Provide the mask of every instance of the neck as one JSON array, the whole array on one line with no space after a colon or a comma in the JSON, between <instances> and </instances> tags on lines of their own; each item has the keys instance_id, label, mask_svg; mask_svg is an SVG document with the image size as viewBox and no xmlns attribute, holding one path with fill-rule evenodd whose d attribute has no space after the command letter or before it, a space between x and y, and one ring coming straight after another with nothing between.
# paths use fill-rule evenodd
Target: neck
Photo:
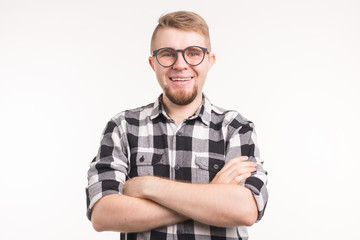
<instances>
[{"instance_id":1,"label":"neck","mask_svg":"<svg viewBox=\"0 0 360 240\"><path fill-rule=\"evenodd\" d=\"M162 103L163 101L164 108L167 113L178 125L186 119L193 115L197 110L202 103L202 94L199 94L192 102L188 104L183 106L181 105L177 105L172 102L163 94L163 98Z\"/></svg>"}]
</instances>

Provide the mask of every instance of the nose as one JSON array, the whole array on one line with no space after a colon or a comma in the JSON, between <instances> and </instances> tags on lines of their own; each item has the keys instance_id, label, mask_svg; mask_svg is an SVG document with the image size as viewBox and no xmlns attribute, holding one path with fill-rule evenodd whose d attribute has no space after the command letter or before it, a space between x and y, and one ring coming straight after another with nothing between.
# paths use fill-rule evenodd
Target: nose
<instances>
[{"instance_id":1,"label":"nose","mask_svg":"<svg viewBox=\"0 0 360 240\"><path fill-rule=\"evenodd\" d=\"M183 53L181 51L177 51L177 59L173 66L171 67L174 69L187 69L189 67L187 63L184 58Z\"/></svg>"}]
</instances>

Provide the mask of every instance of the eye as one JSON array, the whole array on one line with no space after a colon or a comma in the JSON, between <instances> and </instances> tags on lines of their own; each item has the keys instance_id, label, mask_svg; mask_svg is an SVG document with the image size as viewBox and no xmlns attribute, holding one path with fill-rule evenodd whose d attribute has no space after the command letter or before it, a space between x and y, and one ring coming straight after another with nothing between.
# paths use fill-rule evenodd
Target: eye
<instances>
[{"instance_id":1,"label":"eye","mask_svg":"<svg viewBox=\"0 0 360 240\"><path fill-rule=\"evenodd\" d=\"M189 56L197 56L201 55L197 52L193 52L189 53Z\"/></svg>"},{"instance_id":2,"label":"eye","mask_svg":"<svg viewBox=\"0 0 360 240\"><path fill-rule=\"evenodd\" d=\"M168 57L174 57L174 54L170 53L165 53L161 56Z\"/></svg>"},{"instance_id":3,"label":"eye","mask_svg":"<svg viewBox=\"0 0 360 240\"><path fill-rule=\"evenodd\" d=\"M186 50L186 56L191 57L201 57L203 54L202 50L200 48L192 47L194 48L190 48Z\"/></svg>"},{"instance_id":4,"label":"eye","mask_svg":"<svg viewBox=\"0 0 360 240\"><path fill-rule=\"evenodd\" d=\"M164 57L165 58L174 58L175 56L175 52L173 50L169 49L164 49L160 51L159 50L158 56L162 58Z\"/></svg>"}]
</instances>

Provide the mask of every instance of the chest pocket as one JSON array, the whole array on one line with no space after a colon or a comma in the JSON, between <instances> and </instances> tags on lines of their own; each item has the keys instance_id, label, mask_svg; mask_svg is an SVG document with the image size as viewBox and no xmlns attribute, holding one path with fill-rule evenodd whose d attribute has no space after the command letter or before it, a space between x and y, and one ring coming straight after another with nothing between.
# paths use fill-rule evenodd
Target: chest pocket
<instances>
[{"instance_id":1,"label":"chest pocket","mask_svg":"<svg viewBox=\"0 0 360 240\"><path fill-rule=\"evenodd\" d=\"M196 156L195 159L195 164L196 164L198 168L196 170L196 177L197 183L208 183L212 181L212 180L218 172L222 169L225 164L225 158L226 157L217 155L215 156L206 157L200 156Z\"/></svg>"},{"instance_id":2,"label":"chest pocket","mask_svg":"<svg viewBox=\"0 0 360 240\"><path fill-rule=\"evenodd\" d=\"M136 149L131 150L129 178L140 176L153 176L166 177L168 174L164 168L164 166L169 166L166 163L164 156L164 150L156 150L156 152L146 151L140 151Z\"/></svg>"}]
</instances>

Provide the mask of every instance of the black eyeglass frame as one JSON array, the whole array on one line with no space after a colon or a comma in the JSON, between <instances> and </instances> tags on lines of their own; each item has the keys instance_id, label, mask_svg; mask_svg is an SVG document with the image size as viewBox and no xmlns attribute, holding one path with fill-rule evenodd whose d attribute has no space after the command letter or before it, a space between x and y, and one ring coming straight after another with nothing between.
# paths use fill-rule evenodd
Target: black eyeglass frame
<instances>
[{"instance_id":1,"label":"black eyeglass frame","mask_svg":"<svg viewBox=\"0 0 360 240\"><path fill-rule=\"evenodd\" d=\"M197 46L190 46L184 49L175 49L170 47L166 47L158 49L153 51L153 57L155 57L157 61L161 66L166 67L170 67L174 65L178 59L178 52L182 52L183 58L187 64L188 64L191 66L196 66L202 63L204 59L206 54L208 53L208 49L203 47ZM196 47L201 49L203 52L203 57L201 61L197 64L190 64L186 59L185 55L185 51L190 48L193 48L191 47ZM170 49L175 51L176 53L176 57L174 62L170 65L166 66L161 64L157 56L159 51L165 49Z\"/></svg>"}]
</instances>

